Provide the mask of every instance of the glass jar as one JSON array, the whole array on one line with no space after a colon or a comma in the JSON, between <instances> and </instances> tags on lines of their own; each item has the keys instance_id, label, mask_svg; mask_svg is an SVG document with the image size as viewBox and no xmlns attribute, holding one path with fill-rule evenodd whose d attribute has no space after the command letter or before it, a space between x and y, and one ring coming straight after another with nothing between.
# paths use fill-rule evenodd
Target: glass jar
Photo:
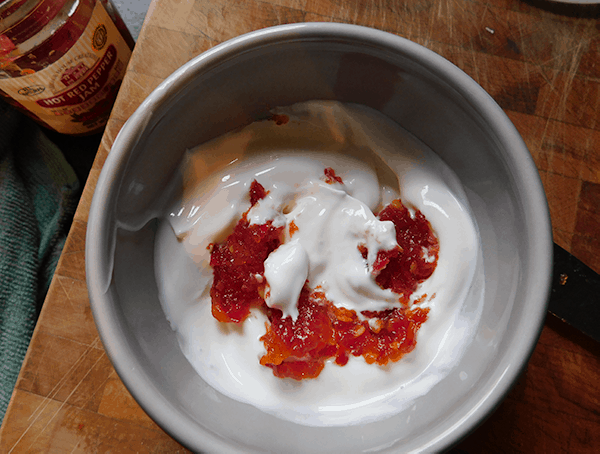
<instances>
[{"instance_id":1,"label":"glass jar","mask_svg":"<svg viewBox=\"0 0 600 454\"><path fill-rule=\"evenodd\" d=\"M23 111L41 124L60 133L80 135L98 132L105 126L122 80L133 48L133 40L124 23L109 0L0 0L0 94L12 105Z\"/></svg>"}]
</instances>

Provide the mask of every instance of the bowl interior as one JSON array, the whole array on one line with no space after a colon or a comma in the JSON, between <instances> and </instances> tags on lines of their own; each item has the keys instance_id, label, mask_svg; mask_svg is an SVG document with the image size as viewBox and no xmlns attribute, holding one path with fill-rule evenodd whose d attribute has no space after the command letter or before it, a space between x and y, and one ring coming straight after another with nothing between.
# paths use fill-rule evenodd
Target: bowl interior
<instances>
[{"instance_id":1,"label":"bowl interior","mask_svg":"<svg viewBox=\"0 0 600 454\"><path fill-rule=\"evenodd\" d=\"M502 398L530 356L543 322L550 280L551 238L547 206L537 172L526 147L502 111L484 91L452 64L422 47L389 34L353 26L305 24L264 30L232 41L207 52L175 73L145 101L119 134L107 161L95 193L88 230L87 253L88 285L96 321L105 347L121 378L146 411L170 434L192 449L209 451L276 452L358 452L381 449L441 449L458 440L477 424ZM482 250L480 278L470 293L473 303L464 310L475 310L476 303L483 297L483 310L474 341L452 373L406 411L383 421L351 427L308 427L284 421L223 396L204 383L185 359L159 304L153 266L154 219L161 208L161 195L185 150L248 122L265 109L313 99L329 99L364 104L383 112L435 151L456 173L465 188L480 233Z\"/></svg>"}]
</instances>

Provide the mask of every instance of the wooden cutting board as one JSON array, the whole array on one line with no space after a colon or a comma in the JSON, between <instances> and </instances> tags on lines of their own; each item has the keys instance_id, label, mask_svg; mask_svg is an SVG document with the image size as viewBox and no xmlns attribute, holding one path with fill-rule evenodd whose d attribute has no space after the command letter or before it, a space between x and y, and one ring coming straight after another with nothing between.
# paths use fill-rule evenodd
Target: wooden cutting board
<instances>
[{"instance_id":1,"label":"wooden cutting board","mask_svg":"<svg viewBox=\"0 0 600 454\"><path fill-rule=\"evenodd\" d=\"M443 55L470 75L496 99L522 134L535 160L548 197L556 242L600 272L600 16L596 7L576 7L540 1L496 0L263 0L153 0L86 187L0 433L0 452L143 452L162 453L185 452L184 448L157 427L133 400L114 371L100 343L90 310L85 282L84 251L88 211L98 176L116 133L144 98L176 68L210 47L243 33L277 24L307 21L328 21L356 23L389 31L417 42ZM492 417L457 447L457 452L600 452L600 346L550 315L527 369Z\"/></svg>"}]
</instances>

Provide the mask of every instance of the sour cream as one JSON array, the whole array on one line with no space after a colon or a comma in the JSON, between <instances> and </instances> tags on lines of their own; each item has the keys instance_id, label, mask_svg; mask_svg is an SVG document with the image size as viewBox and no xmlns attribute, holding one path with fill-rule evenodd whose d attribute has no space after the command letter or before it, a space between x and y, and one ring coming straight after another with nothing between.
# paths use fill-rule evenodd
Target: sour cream
<instances>
[{"instance_id":1,"label":"sour cream","mask_svg":"<svg viewBox=\"0 0 600 454\"><path fill-rule=\"evenodd\" d=\"M277 109L273 113L291 118L284 126L271 121L257 122L190 150L181 166L182 193L168 210L157 231L155 256L157 280L164 312L178 335L181 349L198 374L209 384L228 397L253 405L281 418L316 426L358 424L376 420L404 410L452 371L473 334L480 313L460 310L476 279L479 239L463 188L453 173L432 151L383 115L362 106L317 100ZM244 211L250 207L248 189L255 178L269 193L247 213L251 223L285 226L286 240L265 262L266 302L297 318L296 300L307 278L312 289L319 285L334 304L358 311L381 310L397 304L398 295L378 287L370 270L378 251L396 247L394 224L377 220L374 213L399 196L407 206L421 210L430 222L441 244L436 272L413 294L413 301L430 308L429 317L418 332L416 349L398 362L384 367L367 364L362 358L352 358L344 368L330 362L317 379L298 381L275 378L271 370L258 364L265 348L259 339L265 332L266 318L257 310L240 326L218 323L211 315L210 289L212 282L208 244L224 240ZM323 182L323 169L332 166L344 184ZM365 261L356 245L365 244L370 252Z\"/></svg>"},{"instance_id":2,"label":"sour cream","mask_svg":"<svg viewBox=\"0 0 600 454\"><path fill-rule=\"evenodd\" d=\"M276 225L295 226L293 237L271 253L265 262L266 302L268 306L282 309L284 316L291 315L294 320L298 315L297 302L304 284L307 278L312 288L320 287L326 292L326 296L337 305L358 312L365 310L382 310L393 307L398 298L392 291L382 289L376 284L372 266L379 251L397 248L394 224L390 221L379 221L368 206L346 192L345 185L338 183L329 184L321 180L319 175L307 174L308 182L295 190L281 189L281 183L274 184L268 196L253 206L248 215L251 224L256 223L263 224L270 220ZM366 262L359 252L358 245L365 245L369 250ZM289 199L292 193L296 197L287 202L288 214L282 212L284 200ZM286 164L302 166L302 162L293 158Z\"/></svg>"}]
</instances>

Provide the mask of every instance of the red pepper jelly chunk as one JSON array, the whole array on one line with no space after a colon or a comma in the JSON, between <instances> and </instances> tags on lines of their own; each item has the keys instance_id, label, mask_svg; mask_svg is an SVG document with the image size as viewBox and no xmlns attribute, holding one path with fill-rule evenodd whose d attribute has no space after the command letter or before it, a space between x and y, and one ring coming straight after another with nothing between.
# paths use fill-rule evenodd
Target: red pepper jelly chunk
<instances>
[{"instance_id":1,"label":"red pepper jelly chunk","mask_svg":"<svg viewBox=\"0 0 600 454\"><path fill-rule=\"evenodd\" d=\"M416 289L418 284L429 278L436 268L439 254L439 242L425 216L417 209L412 217L409 211L400 200L394 200L379 213L378 218L382 221L391 221L395 224L397 242L401 252L390 257L385 257L386 265L378 271L376 281L382 288L389 289L403 296L404 302L408 302L410 296ZM378 262L381 254L385 255L387 251L380 251L377 258L376 263Z\"/></svg>"},{"instance_id":2,"label":"red pepper jelly chunk","mask_svg":"<svg viewBox=\"0 0 600 454\"><path fill-rule=\"evenodd\" d=\"M240 323L249 315L251 308L263 305L264 301L261 295L264 290L264 285L262 277L264 273L264 262L270 253L280 245L283 227L273 227L271 222L261 225L250 225L245 212L225 242L212 245L210 265L213 269L213 284L210 291L212 302L212 314L218 321ZM253 205L259 200L265 197L267 193L261 185L255 181L251 185L250 194Z\"/></svg>"},{"instance_id":3,"label":"red pepper jelly chunk","mask_svg":"<svg viewBox=\"0 0 600 454\"><path fill-rule=\"evenodd\" d=\"M337 348L334 331L330 318L328 308L320 299L318 295L305 285L300 295L298 303L298 317L294 321L290 316L282 318L282 312L276 309L267 309L267 314L269 321L266 325L266 334L261 337L267 352L260 360L261 365L272 368L275 376L282 378L293 378L297 380L317 377L325 366L325 361L335 355Z\"/></svg>"},{"instance_id":4,"label":"red pepper jelly chunk","mask_svg":"<svg viewBox=\"0 0 600 454\"><path fill-rule=\"evenodd\" d=\"M289 121L289 116L284 114L272 114L270 118L268 119L273 121L279 126L287 124Z\"/></svg>"},{"instance_id":5,"label":"red pepper jelly chunk","mask_svg":"<svg viewBox=\"0 0 600 454\"><path fill-rule=\"evenodd\" d=\"M343 184L342 178L336 175L336 174L333 168L329 167L324 169L325 182L329 184L331 184L338 183Z\"/></svg>"},{"instance_id":6,"label":"red pepper jelly chunk","mask_svg":"<svg viewBox=\"0 0 600 454\"><path fill-rule=\"evenodd\" d=\"M361 321L353 311L347 311L354 313L341 318L335 318L334 325L339 347L355 356L363 356L368 364L376 363L382 365L400 360L404 355L411 352L416 346L416 334L422 323L426 321L429 308L416 308L408 311L404 306L377 312L364 310L361 314L369 320Z\"/></svg>"},{"instance_id":7,"label":"red pepper jelly chunk","mask_svg":"<svg viewBox=\"0 0 600 454\"><path fill-rule=\"evenodd\" d=\"M268 193L261 184L254 179L251 184L249 193L251 206L254 206L257 202L265 197Z\"/></svg>"},{"instance_id":8,"label":"red pepper jelly chunk","mask_svg":"<svg viewBox=\"0 0 600 454\"><path fill-rule=\"evenodd\" d=\"M422 323L426 321L429 309L419 308L412 310L401 307L383 311L363 312L364 320L358 317L355 311L337 307L320 291L312 291L305 285L298 302L299 316L294 322L290 317L281 318L281 311L268 309L269 321L266 325L267 333L259 339L264 343L267 353L261 358L260 363L272 369L275 376L282 378L292 378L298 380L317 377L324 367L327 360L333 357L339 366L347 364L350 355L363 356L368 364L386 365L389 361L396 362L416 347L416 334Z\"/></svg>"}]
</instances>

